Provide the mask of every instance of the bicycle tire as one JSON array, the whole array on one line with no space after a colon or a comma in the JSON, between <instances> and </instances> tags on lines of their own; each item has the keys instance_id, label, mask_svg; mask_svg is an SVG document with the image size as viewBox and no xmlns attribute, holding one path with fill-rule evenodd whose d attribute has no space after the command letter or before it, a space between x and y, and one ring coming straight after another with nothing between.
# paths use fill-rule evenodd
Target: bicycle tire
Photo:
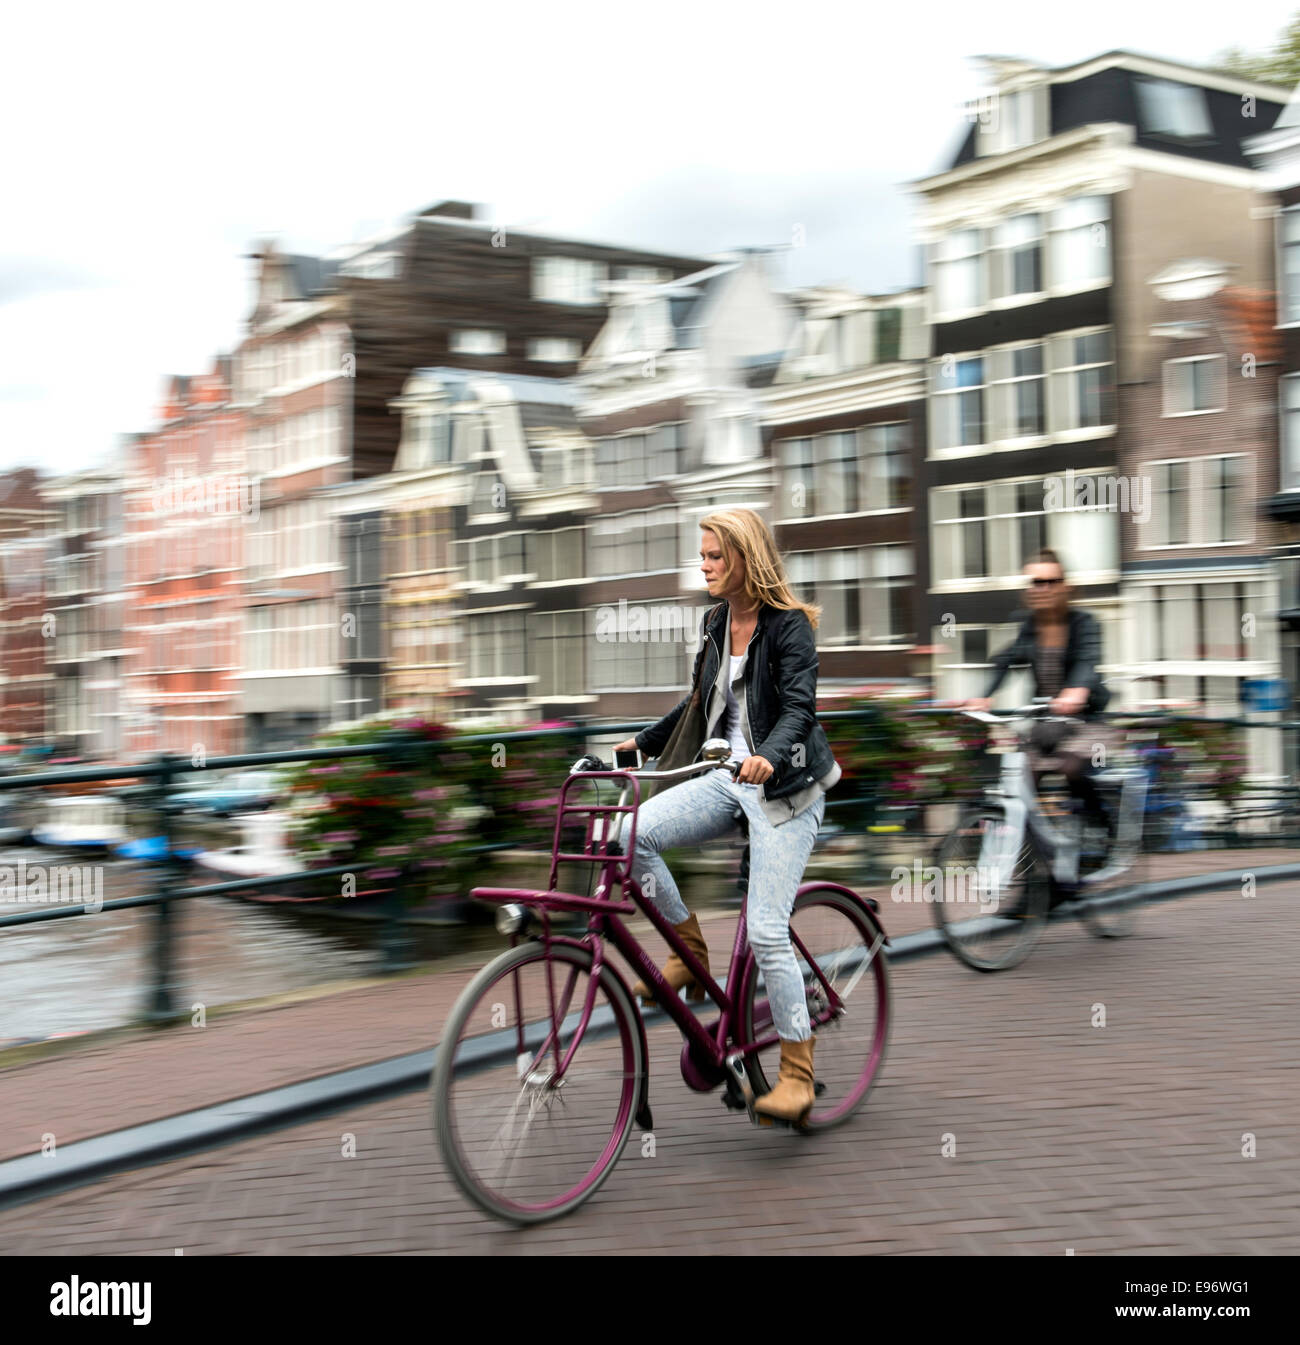
<instances>
[{"instance_id":1,"label":"bicycle tire","mask_svg":"<svg viewBox=\"0 0 1300 1345\"><path fill-rule=\"evenodd\" d=\"M1036 944L1044 928L1050 897L1050 882L1027 828L1012 873L1012 892L1005 897L998 891L999 912L971 914L969 900L948 901L947 868L979 866L986 826L990 824L1007 825L1006 813L994 804L986 803L969 808L950 832L941 839L934 852L934 866L943 876L943 889L932 903L934 922L951 952L964 964L980 972L1006 971L1022 962Z\"/></svg>"},{"instance_id":2,"label":"bicycle tire","mask_svg":"<svg viewBox=\"0 0 1300 1345\"><path fill-rule=\"evenodd\" d=\"M464 1195L487 1214L521 1227L549 1221L568 1214L593 1196L610 1176L632 1130L647 1067L637 1012L619 977L607 965L602 966L599 984L613 1013L613 1024L591 1022L578 1048L614 1035L621 1050L622 1088L615 1125L593 1162L572 1188L551 1199L536 1204L507 1198L475 1173L462 1147L453 1110L453 1092L456 1081L485 1070L482 1064L463 1061L464 1068L456 1068L460 1044L483 1038L461 1036L471 1016L495 983L533 963L565 964L589 975L594 960L590 950L572 945L529 942L505 951L482 969L459 996L448 1017L431 1080L430 1097L433 1127L445 1165ZM520 1089L521 1096L528 1089L527 1081Z\"/></svg>"},{"instance_id":3,"label":"bicycle tire","mask_svg":"<svg viewBox=\"0 0 1300 1345\"><path fill-rule=\"evenodd\" d=\"M842 968L845 979L836 989L871 971L871 990L855 1003L875 1011L868 1057L859 1072L851 1079L846 1097L823 1104L817 1101L800 1131L809 1134L834 1128L849 1119L863 1104L879 1076L885 1059L892 1020L888 965L881 926L868 906L856 895L831 886L809 888L797 896L792 910L791 923L820 907L840 913L856 931L864 956L874 947L866 964L853 960L853 949L848 949ZM750 948L742 976L742 998L739 1019L745 1033L741 1049L773 1030L769 1012L764 1023L760 1009L768 1001L759 998L759 968ZM822 1026L817 1034L824 1044L820 1062L814 1052L814 1068L820 1084L846 1071L828 1058L836 1042L837 1019ZM767 1093L776 1080L768 1077L776 1053L769 1047L768 1070L758 1053L746 1054L746 1069L755 1096ZM811 969L803 966L806 986ZM809 948L810 955L822 965L817 953Z\"/></svg>"}]
</instances>

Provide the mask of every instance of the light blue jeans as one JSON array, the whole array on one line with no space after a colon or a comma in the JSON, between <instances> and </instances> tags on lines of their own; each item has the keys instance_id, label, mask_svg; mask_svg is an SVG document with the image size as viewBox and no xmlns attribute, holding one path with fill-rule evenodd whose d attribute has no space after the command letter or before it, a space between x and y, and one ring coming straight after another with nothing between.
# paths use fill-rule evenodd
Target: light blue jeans
<instances>
[{"instance_id":1,"label":"light blue jeans","mask_svg":"<svg viewBox=\"0 0 1300 1345\"><path fill-rule=\"evenodd\" d=\"M803 1041L811 1036L803 981L789 937L789 922L794 900L825 812L824 794L801 814L774 828L759 805L757 785L736 783L726 771L716 770L687 780L647 800L639 810L632 874L649 900L672 925L680 924L690 916L661 854L663 850L692 846L730 834L743 814L749 821L750 873L747 907L748 939L763 975L777 1033L784 1040Z\"/></svg>"}]
</instances>

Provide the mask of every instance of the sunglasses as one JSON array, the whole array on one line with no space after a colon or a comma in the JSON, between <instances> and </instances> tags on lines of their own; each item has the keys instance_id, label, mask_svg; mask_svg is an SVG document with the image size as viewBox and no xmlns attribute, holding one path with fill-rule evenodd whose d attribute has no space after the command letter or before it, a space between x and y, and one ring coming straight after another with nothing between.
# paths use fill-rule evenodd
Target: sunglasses
<instances>
[{"instance_id":1,"label":"sunglasses","mask_svg":"<svg viewBox=\"0 0 1300 1345\"><path fill-rule=\"evenodd\" d=\"M1054 586L1063 583L1062 579L1058 577L1049 578L1037 577L1030 581L1032 587L1045 587Z\"/></svg>"}]
</instances>

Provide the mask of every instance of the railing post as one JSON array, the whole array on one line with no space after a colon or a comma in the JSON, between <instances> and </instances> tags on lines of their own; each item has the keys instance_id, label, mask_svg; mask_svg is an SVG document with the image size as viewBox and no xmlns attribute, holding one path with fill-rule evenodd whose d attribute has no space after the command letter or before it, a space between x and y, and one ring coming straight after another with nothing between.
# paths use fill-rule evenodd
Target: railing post
<instances>
[{"instance_id":1,"label":"railing post","mask_svg":"<svg viewBox=\"0 0 1300 1345\"><path fill-rule=\"evenodd\" d=\"M171 785L179 758L165 752L159 755L160 774L155 777L156 785L152 801L158 817L158 824L164 843L164 858L157 863L153 887L156 895L160 899L154 908L152 947L152 967L153 983L146 1012L149 1021L156 1024L166 1024L177 1018L176 999L178 988L176 973L176 913L169 898L177 868L172 852L173 844L170 804Z\"/></svg>"},{"instance_id":2,"label":"railing post","mask_svg":"<svg viewBox=\"0 0 1300 1345\"><path fill-rule=\"evenodd\" d=\"M417 965L412 955L412 940L403 928L401 921L406 908L409 888L415 879L412 857L404 856L400 873L384 902L385 916L380 932L380 972L384 975L396 974ZM397 769L412 770L417 762L421 742L416 735L393 729L382 738L391 745L386 756Z\"/></svg>"}]
</instances>

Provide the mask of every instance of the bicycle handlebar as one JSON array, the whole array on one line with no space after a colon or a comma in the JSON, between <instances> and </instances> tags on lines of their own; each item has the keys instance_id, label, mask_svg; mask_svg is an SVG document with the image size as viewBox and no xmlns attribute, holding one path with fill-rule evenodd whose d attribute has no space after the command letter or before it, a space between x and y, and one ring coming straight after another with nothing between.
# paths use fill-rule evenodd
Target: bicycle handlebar
<instances>
[{"instance_id":1,"label":"bicycle handlebar","mask_svg":"<svg viewBox=\"0 0 1300 1345\"><path fill-rule=\"evenodd\" d=\"M569 775L591 772L601 772L634 775L641 780L659 780L678 779L710 769L727 769L734 775L740 768L739 764L728 761L723 762L708 760L665 771L649 771L642 769L623 770L611 766L594 756L583 756L570 769Z\"/></svg>"}]
</instances>

